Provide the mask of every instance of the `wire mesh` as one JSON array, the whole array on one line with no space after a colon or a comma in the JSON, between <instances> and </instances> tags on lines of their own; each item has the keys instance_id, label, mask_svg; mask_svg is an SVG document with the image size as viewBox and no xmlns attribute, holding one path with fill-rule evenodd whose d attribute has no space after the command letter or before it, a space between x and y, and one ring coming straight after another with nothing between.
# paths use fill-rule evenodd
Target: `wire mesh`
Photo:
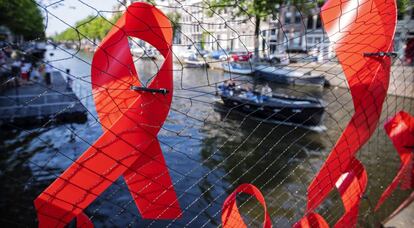
<instances>
[{"instance_id":1,"label":"wire mesh","mask_svg":"<svg viewBox=\"0 0 414 228\"><path fill-rule=\"evenodd\" d=\"M186 227L207 227L220 226L223 201L241 183L252 183L262 191L267 204L267 209L275 227L290 227L305 214L307 187L321 166L355 111L348 85L319 17L321 3L310 1L281 1L285 4L264 13L257 36L255 32L255 15L248 9L253 1L150 1L170 18L174 30L173 65L174 95L169 115L157 135L183 215L170 220L144 219L136 207L125 178L120 177L84 211L95 226ZM67 104L38 126L30 126L11 121L3 121L1 136L0 180L2 187L0 223L9 226L35 226L37 221L33 200L67 168L107 130L99 119L93 98L91 77L92 57L103 39L87 35L94 21L101 20L101 26L112 27L131 1L115 1L111 10L103 9L97 1L63 1L35 1L43 14L47 26L49 21L57 22L66 29L72 30L76 36L74 40L48 40L44 58L33 57L24 48L5 42L1 51L6 52L11 48L18 49L21 56L34 58L35 65L44 65L53 71L51 86L41 77L24 79L11 75L8 63L2 64L2 69L7 72L1 83L1 113L7 118L16 120L16 113L5 112L12 106L18 110L34 106L51 93L60 94L62 98L74 99L55 84L63 76L63 87L68 85L87 112L87 121L80 123L61 123L56 120L58 114L74 107ZM393 57L388 94L384 103L379 124L369 141L358 152L357 157L364 165L369 177L368 186L360 206L358 225L369 227L378 225L409 195L408 191L396 191L377 212L373 210L380 195L396 174L399 164L398 154L382 128L384 122L401 109L414 114L414 81L412 61L412 16L404 20L399 20L394 45L398 57ZM285 107L270 114L262 115L264 105L252 107L252 103L242 100L230 107L224 101L220 87L232 81L244 91L252 89L258 91L269 86L274 93L281 94L278 99L323 103L323 112L301 117L299 111L282 117L279 113L289 108ZM145 86L157 75L164 59L151 44L129 37L129 44L140 82ZM300 73L299 79L322 74L330 86L287 85L262 79L257 76L237 74L238 65L249 72L263 64L277 71L289 68L288 73ZM263 208L253 197L239 194L238 205L247 226L260 226L263 220ZM333 191L317 210L330 225L335 224L344 211L338 192ZM59 10L72 4L92 12L92 16L75 25L65 20ZM20 82L20 89L38 87L40 92L26 99L15 93L15 81ZM308 125L311 118L323 118L316 126ZM129 170L139 176L146 176L135 170ZM116 166L123 166L123 161L117 161ZM73 203L74 209L83 199ZM108 92L108 99L117 99ZM149 161L159 162L150 156ZM255 41L259 49L255 53ZM106 174L101 173L103 182ZM143 110L149 113L157 110Z\"/></svg>"}]
</instances>

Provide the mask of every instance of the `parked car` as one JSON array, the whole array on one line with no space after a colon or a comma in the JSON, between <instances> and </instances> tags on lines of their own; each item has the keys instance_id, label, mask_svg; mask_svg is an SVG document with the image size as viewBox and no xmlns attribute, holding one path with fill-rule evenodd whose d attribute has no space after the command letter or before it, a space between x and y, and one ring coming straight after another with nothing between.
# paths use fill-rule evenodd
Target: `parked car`
<instances>
[{"instance_id":1,"label":"parked car","mask_svg":"<svg viewBox=\"0 0 414 228\"><path fill-rule=\"evenodd\" d=\"M225 59L229 58L230 61L238 62L241 61L248 61L252 58L253 54L252 52L244 51L231 51L228 55L220 56L220 59L226 58Z\"/></svg>"}]
</instances>

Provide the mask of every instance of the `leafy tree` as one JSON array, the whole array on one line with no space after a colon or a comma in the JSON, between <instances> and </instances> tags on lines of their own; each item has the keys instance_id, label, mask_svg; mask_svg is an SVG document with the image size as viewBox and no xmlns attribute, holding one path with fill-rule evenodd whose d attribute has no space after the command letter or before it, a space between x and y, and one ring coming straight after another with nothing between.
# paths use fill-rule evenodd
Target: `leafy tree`
<instances>
[{"instance_id":1,"label":"leafy tree","mask_svg":"<svg viewBox=\"0 0 414 228\"><path fill-rule=\"evenodd\" d=\"M29 0L0 0L0 25L3 25L9 28L14 34L21 35L27 40L39 38L45 38L44 29L43 18L42 14L35 1Z\"/></svg>"},{"instance_id":2,"label":"leafy tree","mask_svg":"<svg viewBox=\"0 0 414 228\"><path fill-rule=\"evenodd\" d=\"M60 33L53 38L57 41L75 41L83 38L84 37L95 41L98 40L102 40L119 18L122 14L115 14L109 21L101 16L93 16L91 15L79 21L75 24L74 28L69 28Z\"/></svg>"},{"instance_id":3,"label":"leafy tree","mask_svg":"<svg viewBox=\"0 0 414 228\"><path fill-rule=\"evenodd\" d=\"M411 8L414 8L414 2L413 4L412 0L397 0L398 13L401 15L405 14L410 6L411 4Z\"/></svg>"},{"instance_id":4,"label":"leafy tree","mask_svg":"<svg viewBox=\"0 0 414 228\"><path fill-rule=\"evenodd\" d=\"M170 19L173 31L173 36L175 36L178 30L179 31L181 28L180 20L182 15L177 12L170 12L165 15Z\"/></svg>"}]
</instances>

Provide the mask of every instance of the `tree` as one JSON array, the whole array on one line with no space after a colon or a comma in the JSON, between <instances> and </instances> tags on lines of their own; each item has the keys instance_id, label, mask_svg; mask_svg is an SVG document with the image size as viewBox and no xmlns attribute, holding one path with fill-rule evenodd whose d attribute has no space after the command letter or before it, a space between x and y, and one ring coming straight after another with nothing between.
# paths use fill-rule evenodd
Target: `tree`
<instances>
[{"instance_id":1,"label":"tree","mask_svg":"<svg viewBox=\"0 0 414 228\"><path fill-rule=\"evenodd\" d=\"M43 18L42 14L35 1L29 0L16 0L12 1L6 0L0 0L0 25L3 25L9 28L14 34L21 35L27 40L35 39L39 38L43 39L45 37L44 30Z\"/></svg>"},{"instance_id":2,"label":"tree","mask_svg":"<svg viewBox=\"0 0 414 228\"><path fill-rule=\"evenodd\" d=\"M58 34L58 35L54 36L54 40L59 41L75 41L83 38L84 37L95 41L98 40L102 40L119 18L122 14L115 14L109 21L101 16L93 16L91 15L77 22L76 23L74 28L69 28Z\"/></svg>"},{"instance_id":3,"label":"tree","mask_svg":"<svg viewBox=\"0 0 414 228\"><path fill-rule=\"evenodd\" d=\"M181 29L181 23L180 25L181 14L177 13L179 12L173 11L175 12L170 12L165 15L170 19L173 31L173 37L176 37L178 31L179 32Z\"/></svg>"}]
</instances>

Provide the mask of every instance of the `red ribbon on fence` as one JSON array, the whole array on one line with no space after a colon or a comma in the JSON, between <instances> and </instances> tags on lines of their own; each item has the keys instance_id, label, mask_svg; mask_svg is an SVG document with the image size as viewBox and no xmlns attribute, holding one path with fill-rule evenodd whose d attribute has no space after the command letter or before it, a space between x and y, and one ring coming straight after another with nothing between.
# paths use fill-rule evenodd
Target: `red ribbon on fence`
<instances>
[{"instance_id":1,"label":"red ribbon on fence","mask_svg":"<svg viewBox=\"0 0 414 228\"><path fill-rule=\"evenodd\" d=\"M387 188L381 196L376 206L376 211L382 204L391 194L397 187L401 183L401 189L414 189L414 121L414 117L407 113L402 111L401 111L392 118L384 124L384 128L387 134L392 141L400 157L401 161L401 165L399 170L392 182Z\"/></svg>"},{"instance_id":2,"label":"red ribbon on fence","mask_svg":"<svg viewBox=\"0 0 414 228\"><path fill-rule=\"evenodd\" d=\"M222 220L222 224L223 228L230 228L234 227L243 228L247 227L243 220L237 207L236 201L236 197L238 193L243 193L248 194L255 197L264 208L264 217L263 228L270 228L272 225L270 217L267 211L267 207L263 196L259 189L257 189L254 185L250 184L242 184L235 189L226 199L223 205L221 218Z\"/></svg>"},{"instance_id":3,"label":"red ribbon on fence","mask_svg":"<svg viewBox=\"0 0 414 228\"><path fill-rule=\"evenodd\" d=\"M338 59L342 67L350 89L355 111L350 121L316 176L308 188L308 196L306 216L293 226L298 227L328 227L326 221L314 211L335 187L338 189L346 212L337 223L336 227L355 227L358 216L359 203L365 191L367 183L367 174L362 164L355 158L355 154L369 139L377 127L382 110L382 106L388 90L392 51L392 46L396 23L396 6L395 1L371 0L354 1L328 0L321 10L321 15L325 29L334 48Z\"/></svg>"},{"instance_id":4,"label":"red ribbon on fence","mask_svg":"<svg viewBox=\"0 0 414 228\"><path fill-rule=\"evenodd\" d=\"M359 206L360 200L363 196L367 185L367 180L368 180L366 171L361 163L357 159L353 158L350 165L348 170L346 170L344 174L343 173L336 183L336 187L340 193L341 199L343 203L345 211L344 215L338 220L334 227L355 227L358 217ZM307 215L294 225L295 228L322 227L329 227L324 219L320 215L310 211Z\"/></svg>"},{"instance_id":5,"label":"red ribbon on fence","mask_svg":"<svg viewBox=\"0 0 414 228\"><path fill-rule=\"evenodd\" d=\"M103 130L101 137L89 148L58 178L45 190L38 197L35 201L40 227L63 227L76 217L78 226L82 225L93 226L83 211L89 205L118 178L123 176L131 194L143 218L148 219L168 219L177 218L182 214L157 137L159 131L167 117L172 99L173 86L172 75L172 54L171 50L172 28L168 18L159 10L153 6L142 2L136 2L128 7L125 12L102 42L94 56L92 64L92 86L96 107ZM157 74L151 81L147 88L142 87L138 77L130 51L128 36L140 38L157 48L165 59Z\"/></svg>"},{"instance_id":6,"label":"red ribbon on fence","mask_svg":"<svg viewBox=\"0 0 414 228\"><path fill-rule=\"evenodd\" d=\"M293 225L294 228L310 228L308 227L317 228L329 228L329 226L322 216L316 213L312 212L309 212L306 217L302 218L300 221Z\"/></svg>"},{"instance_id":7,"label":"red ribbon on fence","mask_svg":"<svg viewBox=\"0 0 414 228\"><path fill-rule=\"evenodd\" d=\"M352 227L357 223L360 200L362 198L366 188L368 179L366 171L361 163L357 159L353 158L348 170L343 174L341 176L336 183L336 187L340 194L344 206L345 212L335 225L335 227ZM237 193L245 193L254 196L262 205L264 209L265 219L264 217L263 227L267 228L272 226L270 217L267 211L265 200L259 189L250 184L242 184L228 196L223 205L222 212L222 224L224 228L229 227L246 227L244 222L237 207L236 198ZM327 228L329 226L322 216L314 212L310 212L292 227L297 228L308 228L312 227Z\"/></svg>"},{"instance_id":8,"label":"red ribbon on fence","mask_svg":"<svg viewBox=\"0 0 414 228\"><path fill-rule=\"evenodd\" d=\"M330 0L321 8L321 15L325 28L330 40L333 44L338 59L342 67L351 91L355 111L350 121L325 162L308 188L308 198L307 213L315 210L334 188L339 178L348 170L352 170L355 162L353 162L355 153L366 143L376 129L382 109L383 102L387 94L391 62L391 55L393 39L396 25L396 10L395 1L371 0L353 1ZM352 227L355 224L347 224Z\"/></svg>"}]
</instances>

